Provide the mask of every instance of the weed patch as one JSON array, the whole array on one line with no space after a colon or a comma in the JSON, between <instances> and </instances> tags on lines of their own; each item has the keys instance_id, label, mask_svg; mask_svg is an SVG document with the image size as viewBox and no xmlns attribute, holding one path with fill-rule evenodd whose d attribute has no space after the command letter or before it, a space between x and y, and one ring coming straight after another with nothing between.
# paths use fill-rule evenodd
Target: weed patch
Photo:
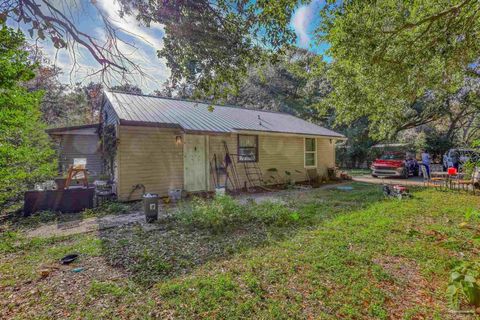
<instances>
[{"instance_id":1,"label":"weed patch","mask_svg":"<svg viewBox=\"0 0 480 320\"><path fill-rule=\"evenodd\" d=\"M192 228L198 228L209 229L215 232L224 232L236 229L246 224L257 223L259 224L283 226L297 222L302 218L298 211L293 210L281 203L269 202L264 202L260 204L252 203L245 205L239 204L236 200L229 196L217 196L212 200L196 199L187 207L182 208L176 215L176 219L185 226Z\"/></svg>"}]
</instances>

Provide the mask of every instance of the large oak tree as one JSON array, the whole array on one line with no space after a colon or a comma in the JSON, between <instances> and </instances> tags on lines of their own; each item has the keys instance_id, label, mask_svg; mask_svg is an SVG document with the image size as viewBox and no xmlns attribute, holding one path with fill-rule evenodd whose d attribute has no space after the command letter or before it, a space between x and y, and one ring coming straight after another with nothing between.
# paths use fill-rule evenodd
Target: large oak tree
<instances>
[{"instance_id":1,"label":"large oak tree","mask_svg":"<svg viewBox=\"0 0 480 320\"><path fill-rule=\"evenodd\" d=\"M391 0L369 1L348 0L343 2L331 1L322 11L323 21L317 30L320 40L328 42L331 46L327 53L334 59L328 76L334 88L328 104L336 110L338 120L347 123L355 119L366 116L370 119L371 132L378 137L388 137L400 130L437 120L445 115L450 109L450 103L470 78L479 76L478 61L480 50L480 2L476 0L438 0L434 1L420 0L405 1Z\"/></svg>"}]
</instances>

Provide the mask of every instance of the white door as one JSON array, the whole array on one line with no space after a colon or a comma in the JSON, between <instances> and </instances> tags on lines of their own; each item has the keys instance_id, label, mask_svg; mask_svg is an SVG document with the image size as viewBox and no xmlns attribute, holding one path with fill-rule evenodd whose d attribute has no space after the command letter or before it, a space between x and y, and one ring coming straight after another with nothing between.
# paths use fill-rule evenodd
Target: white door
<instances>
[{"instance_id":1,"label":"white door","mask_svg":"<svg viewBox=\"0 0 480 320\"><path fill-rule=\"evenodd\" d=\"M185 135L184 148L184 187L186 191L198 191L207 190L207 180L206 145L206 137L201 135Z\"/></svg>"}]
</instances>

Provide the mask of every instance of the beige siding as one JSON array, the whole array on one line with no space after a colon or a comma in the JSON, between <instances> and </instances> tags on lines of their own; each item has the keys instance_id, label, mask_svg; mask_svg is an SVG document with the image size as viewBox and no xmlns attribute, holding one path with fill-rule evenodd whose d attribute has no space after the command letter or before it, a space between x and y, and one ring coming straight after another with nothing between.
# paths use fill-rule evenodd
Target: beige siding
<instances>
[{"instance_id":1,"label":"beige siding","mask_svg":"<svg viewBox=\"0 0 480 320\"><path fill-rule=\"evenodd\" d=\"M327 176L327 168L331 168L335 166L335 141L327 138L317 138L317 168L319 175L323 176Z\"/></svg>"},{"instance_id":2,"label":"beige siding","mask_svg":"<svg viewBox=\"0 0 480 320\"><path fill-rule=\"evenodd\" d=\"M293 137L269 136L261 135L259 138L259 160L258 165L262 170L265 181L272 180L272 181L279 180L282 182L286 179L291 179L297 182L306 180L306 172L304 168L304 145L302 137ZM273 174L267 170L272 168L276 168L278 172ZM290 175L285 174L288 171Z\"/></svg>"},{"instance_id":3,"label":"beige siding","mask_svg":"<svg viewBox=\"0 0 480 320\"><path fill-rule=\"evenodd\" d=\"M140 190L129 196L133 186L137 184L145 185L146 191L158 193L162 196L166 196L170 188L183 188L184 179L183 164L183 145L176 144L175 137L182 134L178 131L147 127L137 127L119 126L119 132L120 142L118 152L118 191L120 200L132 200L140 198ZM304 166L304 138L296 136L266 135L259 135L259 160L258 165L261 169L265 180L271 182L283 182L287 176L285 170L291 173L290 179L298 182L307 180ZM214 167L214 155L216 155L218 167L224 164L225 154L225 141L231 154L237 154L237 134L225 134L223 135L209 135L208 140L208 167ZM320 175L326 175L327 168L335 166L335 143L329 139L317 138L317 167ZM241 186L247 181L243 162L239 164L237 157L233 155ZM209 182L209 189L213 190L213 181L211 173L208 178ZM269 168L277 168L277 173L268 172ZM225 179L221 178L222 185Z\"/></svg>"},{"instance_id":4,"label":"beige siding","mask_svg":"<svg viewBox=\"0 0 480 320\"><path fill-rule=\"evenodd\" d=\"M229 152L233 154L237 153L237 139L236 135L230 134L223 135L213 135L209 137L209 160L213 170L215 166L214 157L216 154L217 162L217 166L221 166L224 165L225 153L225 146L224 142L226 142ZM209 189L213 191L213 177L210 173L209 182ZM224 184L226 178L220 177L220 184Z\"/></svg>"},{"instance_id":5,"label":"beige siding","mask_svg":"<svg viewBox=\"0 0 480 320\"><path fill-rule=\"evenodd\" d=\"M284 182L287 177L291 178L294 182L299 182L307 180L306 173L304 166L304 138L296 136L266 135L259 135L259 158L258 165L262 172L264 180L271 183L278 182ZM327 168L335 166L335 145L333 140L331 144L329 139L317 138L317 168L319 175L327 175ZM225 155L223 140L227 142L230 153L237 154L237 134L221 136L210 136L210 160L213 165L213 158L216 153L218 162L223 162ZM241 186L243 186L247 180L245 172L244 164L237 162L237 157L234 158ZM272 168L278 169L276 173L267 170ZM290 176L286 176L286 171L291 172ZM213 182L210 176L210 181L213 186ZM221 180L223 185L224 179Z\"/></svg>"},{"instance_id":6,"label":"beige siding","mask_svg":"<svg viewBox=\"0 0 480 320\"><path fill-rule=\"evenodd\" d=\"M158 193L162 196L166 196L170 188L183 188L183 146L176 143L176 136L181 135L178 131L149 127L119 126L118 165L118 192L120 201L140 199L141 191L137 191L130 195L133 187L138 184L143 184L148 192Z\"/></svg>"}]
</instances>

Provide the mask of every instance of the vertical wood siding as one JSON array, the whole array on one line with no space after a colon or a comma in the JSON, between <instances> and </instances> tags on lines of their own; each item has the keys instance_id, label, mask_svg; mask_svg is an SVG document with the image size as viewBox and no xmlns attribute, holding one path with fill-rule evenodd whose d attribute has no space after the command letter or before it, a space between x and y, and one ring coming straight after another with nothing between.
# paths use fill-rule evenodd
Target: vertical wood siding
<instances>
[{"instance_id":1,"label":"vertical wood siding","mask_svg":"<svg viewBox=\"0 0 480 320\"><path fill-rule=\"evenodd\" d=\"M103 123L104 125L117 124L119 121L118 117L114 109L109 101L107 99L103 105L102 115L103 119Z\"/></svg>"},{"instance_id":2,"label":"vertical wood siding","mask_svg":"<svg viewBox=\"0 0 480 320\"><path fill-rule=\"evenodd\" d=\"M66 172L69 166L73 164L74 158L87 158L87 168L92 176L97 176L103 173L103 163L101 153L99 149L100 143L98 135L81 135L67 134L61 136L59 150L59 168L62 173Z\"/></svg>"}]
</instances>

